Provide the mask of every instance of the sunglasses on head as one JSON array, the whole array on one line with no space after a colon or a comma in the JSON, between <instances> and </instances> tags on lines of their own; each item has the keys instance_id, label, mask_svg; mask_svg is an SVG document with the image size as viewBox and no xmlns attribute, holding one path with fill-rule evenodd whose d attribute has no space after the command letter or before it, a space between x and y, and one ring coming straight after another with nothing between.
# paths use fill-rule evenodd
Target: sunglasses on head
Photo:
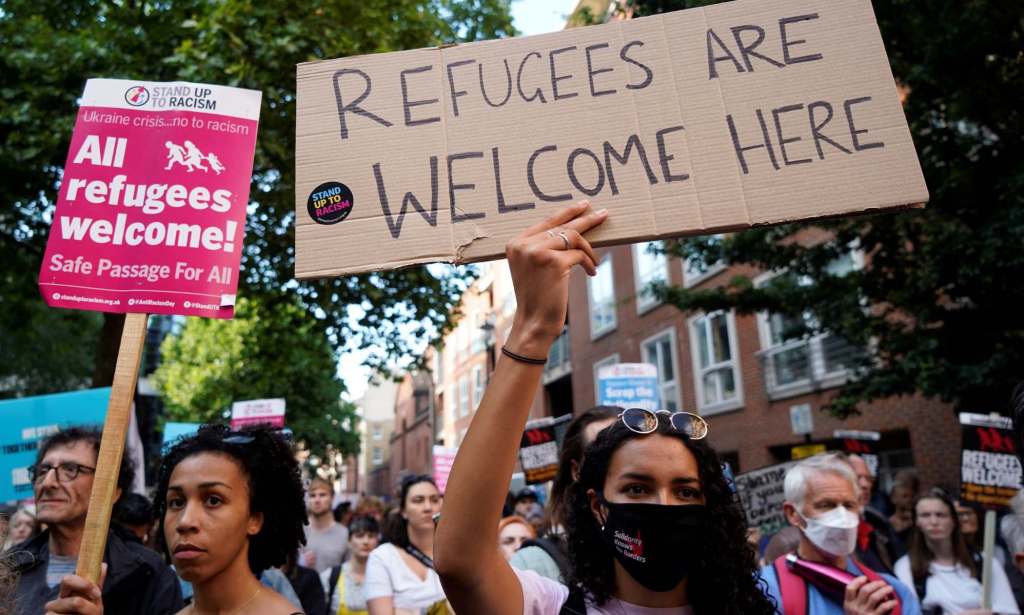
<instances>
[{"instance_id":1,"label":"sunglasses on head","mask_svg":"<svg viewBox=\"0 0 1024 615\"><path fill-rule=\"evenodd\" d=\"M638 434L650 434L658 429L659 415L666 416L671 426L674 430L683 434L692 440L699 440L705 438L708 432L708 425L704 419L698 415L687 412L671 412L667 410L660 410L654 411L642 408L628 408L617 416L627 428Z\"/></svg>"}]
</instances>

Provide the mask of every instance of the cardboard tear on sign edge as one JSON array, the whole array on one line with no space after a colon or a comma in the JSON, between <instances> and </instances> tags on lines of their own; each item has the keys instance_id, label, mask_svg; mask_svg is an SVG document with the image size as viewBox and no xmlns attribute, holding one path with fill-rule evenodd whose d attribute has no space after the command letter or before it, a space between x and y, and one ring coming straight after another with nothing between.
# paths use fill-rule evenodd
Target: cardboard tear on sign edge
<instances>
[{"instance_id":1,"label":"cardboard tear on sign edge","mask_svg":"<svg viewBox=\"0 0 1024 615\"><path fill-rule=\"evenodd\" d=\"M918 209L923 209L928 201L919 202L866 209L848 213L842 213L795 220L785 218L759 223L709 229L701 229L681 234L640 237L627 241L619 239L604 241L594 241L590 244L596 248L630 244L662 239L671 239L741 231L796 222L811 223L830 220L860 218L879 214ZM347 270L335 268L323 270L307 271L300 276L293 266L294 277L299 280L311 280L345 276L384 270L394 270L434 263L444 263L452 265L462 265L499 259L495 257L461 258L464 251L474 242L487 236L477 236L448 253L427 254L387 263L374 263L355 270Z\"/></svg>"}]
</instances>

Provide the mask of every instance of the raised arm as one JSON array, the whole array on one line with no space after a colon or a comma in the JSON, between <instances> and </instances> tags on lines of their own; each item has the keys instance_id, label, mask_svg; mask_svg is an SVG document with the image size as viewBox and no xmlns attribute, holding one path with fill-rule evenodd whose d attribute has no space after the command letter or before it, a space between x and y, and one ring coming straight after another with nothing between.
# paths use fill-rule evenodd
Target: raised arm
<instances>
[{"instance_id":1,"label":"raised arm","mask_svg":"<svg viewBox=\"0 0 1024 615\"><path fill-rule=\"evenodd\" d=\"M501 356L489 385L458 452L446 488L444 508L435 539L435 565L448 598L459 615L522 615L523 594L516 576L497 548L498 523L526 420L542 375L543 367ZM506 348L518 355L543 360L565 324L569 279L572 268L580 264L590 276L596 274L597 258L582 234L606 220L607 212L590 213L586 202L564 208L510 241L506 249L518 305Z\"/></svg>"}]
</instances>

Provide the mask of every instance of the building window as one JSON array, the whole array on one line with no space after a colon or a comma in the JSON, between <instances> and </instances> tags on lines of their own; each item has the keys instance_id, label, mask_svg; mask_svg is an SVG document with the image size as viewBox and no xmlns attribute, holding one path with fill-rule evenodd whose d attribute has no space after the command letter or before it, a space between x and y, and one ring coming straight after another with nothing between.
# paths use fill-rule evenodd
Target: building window
<instances>
[{"instance_id":1,"label":"building window","mask_svg":"<svg viewBox=\"0 0 1024 615\"><path fill-rule=\"evenodd\" d=\"M378 441L382 439L382 433L380 425L374 425L372 435L373 440Z\"/></svg>"},{"instance_id":2,"label":"building window","mask_svg":"<svg viewBox=\"0 0 1024 615\"><path fill-rule=\"evenodd\" d=\"M509 317L513 316L517 308L517 304L514 292L510 289L505 296L502 303L502 315L505 317Z\"/></svg>"},{"instance_id":3,"label":"building window","mask_svg":"<svg viewBox=\"0 0 1024 615\"><path fill-rule=\"evenodd\" d=\"M846 381L850 370L864 355L864 349L832 333L807 333L819 330L813 314L805 313L790 315L775 313L762 313L757 316L762 350L760 354L763 362L767 389L770 395L777 398L840 385ZM827 273L834 276L842 276L863 266L863 255L858 251L852 251L828 264ZM757 286L763 286L788 273L764 274L754 281ZM814 280L803 276L795 280L800 285L812 285Z\"/></svg>"},{"instance_id":4,"label":"building window","mask_svg":"<svg viewBox=\"0 0 1024 615\"><path fill-rule=\"evenodd\" d=\"M698 408L703 412L713 412L739 407L742 403L742 398L736 344L735 321L733 312L720 311L694 318L690 321L691 333L690 338L693 358L695 383L697 390Z\"/></svg>"},{"instance_id":5,"label":"building window","mask_svg":"<svg viewBox=\"0 0 1024 615\"><path fill-rule=\"evenodd\" d=\"M473 318L472 345L470 351L472 355L485 351L486 346L487 331L483 328L486 321L486 315L483 313L476 313Z\"/></svg>"},{"instance_id":6,"label":"building window","mask_svg":"<svg viewBox=\"0 0 1024 615\"><path fill-rule=\"evenodd\" d=\"M437 346L434 356L433 367L434 384L438 386L443 384L444 380L444 371L445 367L444 356L444 348L441 346Z\"/></svg>"},{"instance_id":7,"label":"building window","mask_svg":"<svg viewBox=\"0 0 1024 615\"><path fill-rule=\"evenodd\" d=\"M642 351L643 361L657 366L660 391L661 408L674 412L681 408L680 391L678 376L675 337L675 329L671 328L651 338L642 342Z\"/></svg>"},{"instance_id":8,"label":"building window","mask_svg":"<svg viewBox=\"0 0 1024 615\"><path fill-rule=\"evenodd\" d=\"M383 457L382 448L374 446L372 450L372 461L373 465L380 465L383 461Z\"/></svg>"},{"instance_id":9,"label":"building window","mask_svg":"<svg viewBox=\"0 0 1024 615\"><path fill-rule=\"evenodd\" d=\"M459 380L459 416L464 417L468 415L470 407L469 390L469 382L467 376L462 376Z\"/></svg>"},{"instance_id":10,"label":"building window","mask_svg":"<svg viewBox=\"0 0 1024 615\"><path fill-rule=\"evenodd\" d=\"M593 374L596 404L600 405L603 403L601 399L599 375L600 369L604 367L618 364L620 361L619 354L616 353L600 360L593 364Z\"/></svg>"},{"instance_id":11,"label":"building window","mask_svg":"<svg viewBox=\"0 0 1024 615\"><path fill-rule=\"evenodd\" d=\"M473 383L473 407L477 408L480 404L482 400L486 386L483 367L481 366L475 366L472 371Z\"/></svg>"},{"instance_id":12,"label":"building window","mask_svg":"<svg viewBox=\"0 0 1024 615\"><path fill-rule=\"evenodd\" d=\"M718 273L725 269L725 263L720 260L706 265L702 260L694 258L683 258L683 275L684 287L689 288L712 277ZM724 238L723 234L717 234L693 239L686 240L691 242L695 241L710 246L721 244Z\"/></svg>"},{"instance_id":13,"label":"building window","mask_svg":"<svg viewBox=\"0 0 1024 615\"><path fill-rule=\"evenodd\" d=\"M611 256L607 254L597 267L597 275L588 278L588 286L591 338L595 339L614 329L616 325L616 320L612 263Z\"/></svg>"},{"instance_id":14,"label":"building window","mask_svg":"<svg viewBox=\"0 0 1024 615\"><path fill-rule=\"evenodd\" d=\"M633 256L636 291L637 312L641 314L662 303L652 291L652 285L666 283L668 278L667 256L663 251L663 242L658 241L638 243L633 245Z\"/></svg>"},{"instance_id":15,"label":"building window","mask_svg":"<svg viewBox=\"0 0 1024 615\"><path fill-rule=\"evenodd\" d=\"M471 336L469 330L470 323L463 321L458 330L459 350L460 356L463 360L471 355Z\"/></svg>"}]
</instances>

